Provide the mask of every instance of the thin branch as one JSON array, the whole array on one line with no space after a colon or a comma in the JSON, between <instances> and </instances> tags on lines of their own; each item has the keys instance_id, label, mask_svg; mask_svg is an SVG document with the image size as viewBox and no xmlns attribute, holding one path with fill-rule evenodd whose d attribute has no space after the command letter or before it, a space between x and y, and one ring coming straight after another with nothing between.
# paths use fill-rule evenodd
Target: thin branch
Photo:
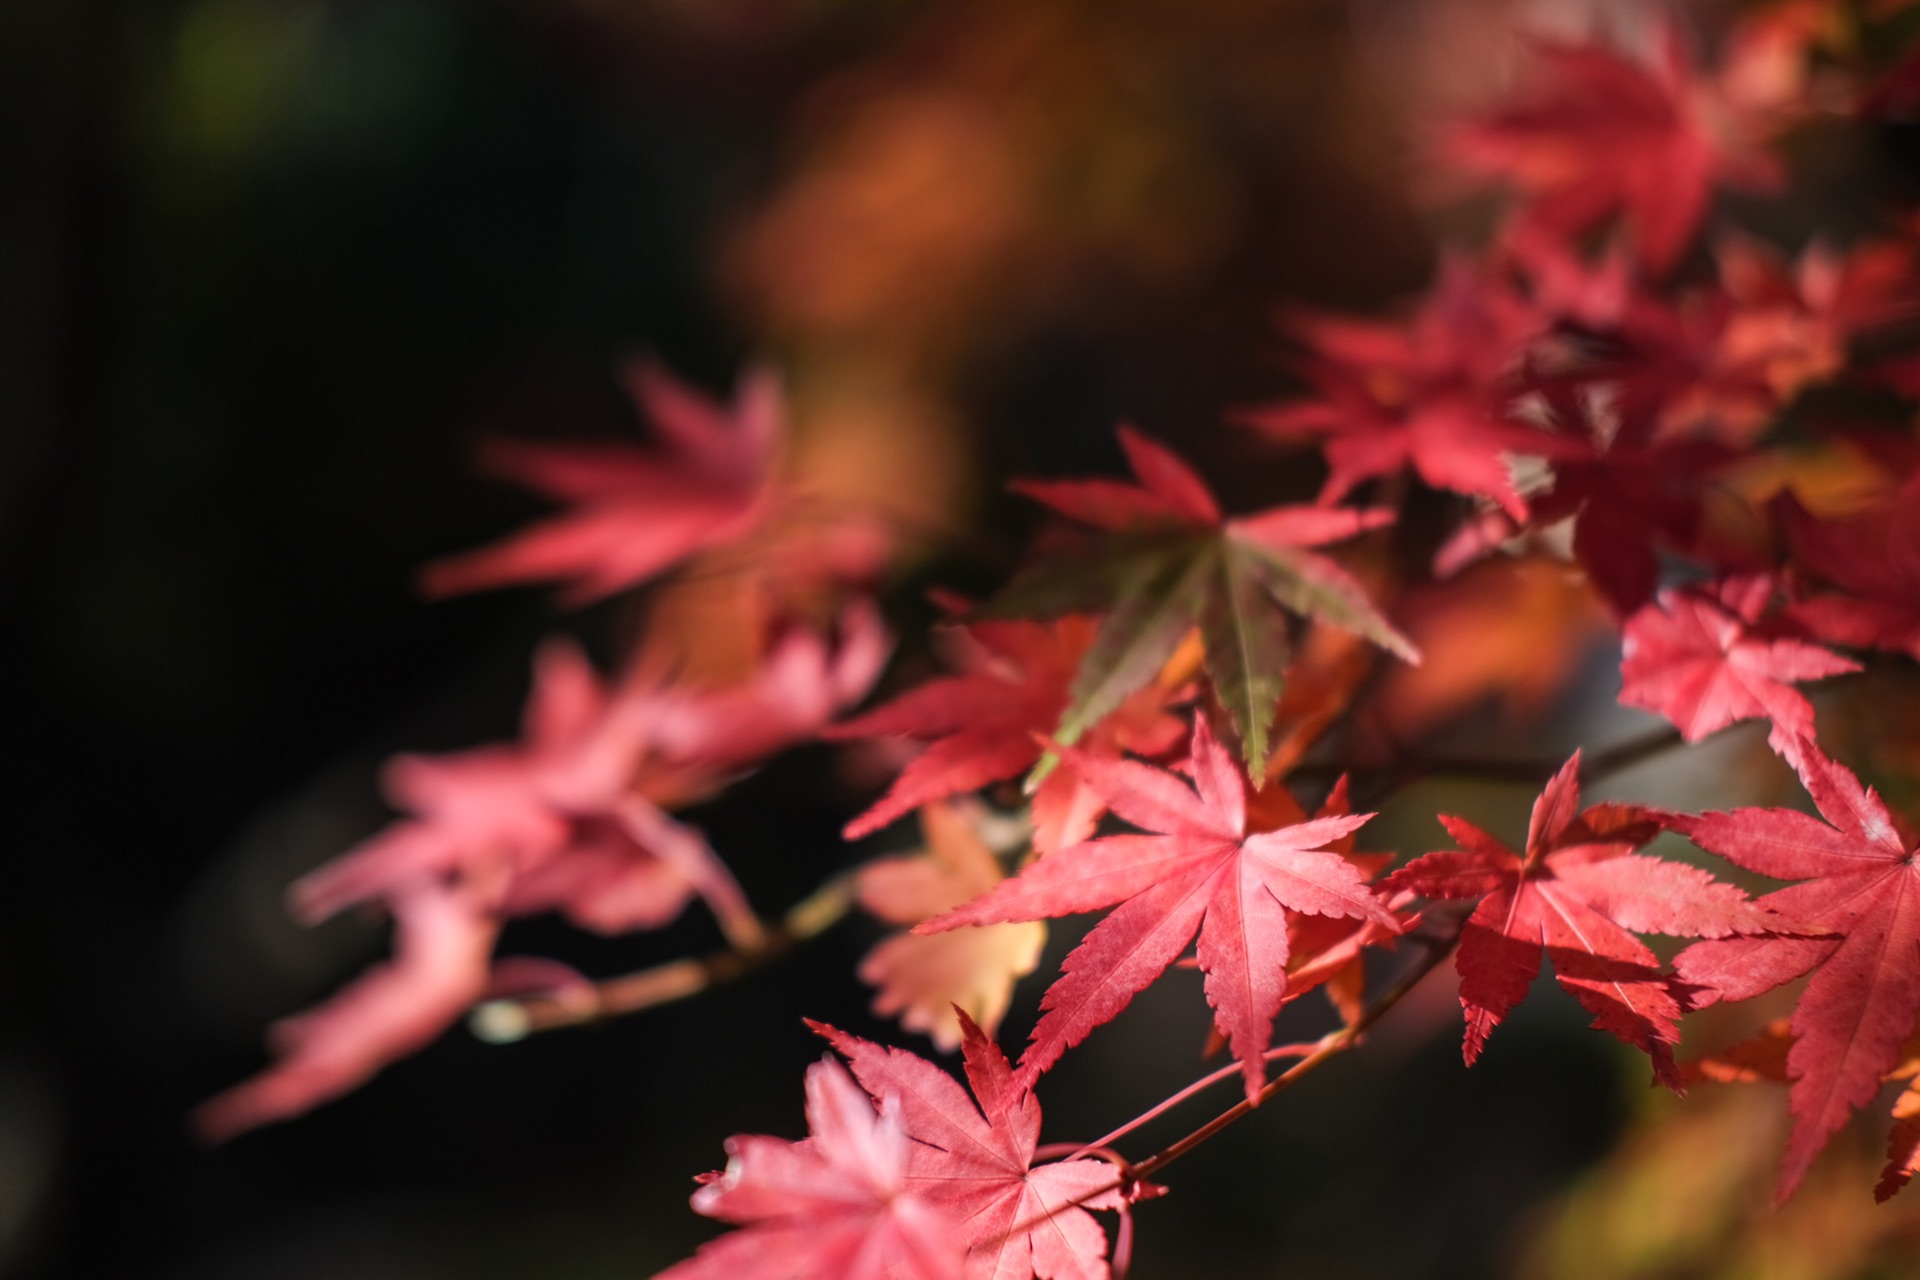
<instances>
[{"instance_id":1,"label":"thin branch","mask_svg":"<svg viewBox=\"0 0 1920 1280\"><path fill-rule=\"evenodd\" d=\"M1150 1122L1169 1110L1217 1083L1243 1074L1243 1066L1237 1061L1228 1064L1189 1085L1100 1139L1078 1148L1068 1145L1072 1159L1110 1147L1112 1143ZM1321 1042L1291 1044L1268 1050L1263 1059L1270 1062L1286 1057L1302 1058L1316 1051Z\"/></svg>"},{"instance_id":2,"label":"thin branch","mask_svg":"<svg viewBox=\"0 0 1920 1280\"><path fill-rule=\"evenodd\" d=\"M1443 931L1434 935L1416 935L1408 940L1421 945L1425 953L1365 1008L1354 1022L1323 1037L1316 1048L1299 1062L1265 1085L1254 1101L1244 1099L1205 1124L1133 1167L1135 1179L1144 1179L1177 1160L1317 1069L1322 1064L1357 1044L1365 1033L1455 951L1467 913L1451 912Z\"/></svg>"},{"instance_id":3,"label":"thin branch","mask_svg":"<svg viewBox=\"0 0 1920 1280\"><path fill-rule=\"evenodd\" d=\"M476 1036L493 1043L510 1043L533 1033L594 1022L680 1000L760 970L843 919L855 900L854 877L841 874L822 885L764 932L760 944L749 949L729 948L701 957L688 957L579 989L524 998L491 1000L478 1006L469 1017L469 1027Z\"/></svg>"},{"instance_id":4,"label":"thin branch","mask_svg":"<svg viewBox=\"0 0 1920 1280\"><path fill-rule=\"evenodd\" d=\"M1254 1102L1243 1100L1147 1159L1130 1165L1112 1182L1093 1189L1051 1209L1043 1217L1014 1225L998 1238L1007 1239L1029 1231L1064 1208L1074 1207L1116 1191L1129 1198L1141 1183L1251 1113L1262 1103L1292 1086L1331 1059L1360 1043L1365 1033L1447 959L1457 947L1469 910L1457 908L1442 913L1430 913L1426 919L1443 922L1435 933L1410 935L1406 940L1420 946L1424 953L1368 1005L1354 1022L1323 1037L1299 1063L1266 1084ZM1203 1080L1183 1093L1208 1083Z\"/></svg>"}]
</instances>

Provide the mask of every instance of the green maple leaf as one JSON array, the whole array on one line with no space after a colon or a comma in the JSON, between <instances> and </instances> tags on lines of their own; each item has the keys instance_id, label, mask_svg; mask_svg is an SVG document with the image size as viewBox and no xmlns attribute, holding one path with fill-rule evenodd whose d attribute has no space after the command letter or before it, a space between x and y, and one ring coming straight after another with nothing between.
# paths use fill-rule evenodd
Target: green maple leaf
<instances>
[{"instance_id":1,"label":"green maple leaf","mask_svg":"<svg viewBox=\"0 0 1920 1280\"><path fill-rule=\"evenodd\" d=\"M1107 534L1080 554L1052 558L1019 574L980 611L980 616L1047 618L1082 612L1105 615L1080 668L1054 738L1070 746L1162 668L1192 628L1199 628L1207 677L1239 738L1245 766L1256 780L1264 773L1271 729L1291 653L1289 614L1314 618L1363 636L1411 663L1420 660L1415 647L1382 616L1359 583L1333 560L1306 549L1380 527L1393 519L1389 510L1286 505L1236 519L1225 519L1208 487L1177 456L1124 425L1118 434L1139 483L1100 479L1053 482L1016 481L1016 490ZM1051 753L1037 765L1028 785L1037 785L1056 763Z\"/></svg>"}]
</instances>

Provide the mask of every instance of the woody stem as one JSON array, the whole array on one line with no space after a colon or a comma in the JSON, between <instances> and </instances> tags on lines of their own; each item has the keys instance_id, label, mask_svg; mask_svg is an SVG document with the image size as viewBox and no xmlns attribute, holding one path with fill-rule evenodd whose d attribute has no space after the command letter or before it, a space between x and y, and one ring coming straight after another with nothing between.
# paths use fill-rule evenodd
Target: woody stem
<instances>
[{"instance_id":1,"label":"woody stem","mask_svg":"<svg viewBox=\"0 0 1920 1280\"><path fill-rule=\"evenodd\" d=\"M1421 946L1424 952L1364 1009L1355 1022L1323 1037L1297 1064L1265 1085L1257 1098L1260 1103L1287 1089L1331 1059L1356 1045L1364 1034L1455 951L1469 911L1458 907L1428 916L1441 924L1431 933L1411 935L1408 940ZM1006 1239L1031 1229L1063 1208L1079 1205L1117 1191L1126 1197L1141 1183L1252 1112L1257 1104L1243 1100L1155 1154L1127 1168L1111 1182L1078 1196L1066 1205L1053 1206L1031 1221L1018 1223L994 1239ZM1164 1111L1164 1104L1149 1115Z\"/></svg>"},{"instance_id":2,"label":"woody stem","mask_svg":"<svg viewBox=\"0 0 1920 1280\"><path fill-rule=\"evenodd\" d=\"M738 979L763 968L843 919L854 902L854 885L851 876L841 875L829 880L762 931L755 947L722 949L701 957L687 957L575 990L523 998L490 999L474 1010L468 1023L476 1036L494 1043L508 1043L537 1032L588 1023L676 1001Z\"/></svg>"},{"instance_id":3,"label":"woody stem","mask_svg":"<svg viewBox=\"0 0 1920 1280\"><path fill-rule=\"evenodd\" d=\"M1288 1088L1329 1060L1354 1046L1361 1037L1456 949L1465 919L1465 913L1453 913L1443 929L1431 935L1417 935L1410 940L1420 943L1424 953L1371 1002L1354 1022L1324 1037L1314 1049L1291 1068L1265 1085L1255 1103L1244 1099L1154 1155L1133 1165L1133 1176L1137 1181L1155 1174L1251 1112L1256 1106Z\"/></svg>"}]
</instances>

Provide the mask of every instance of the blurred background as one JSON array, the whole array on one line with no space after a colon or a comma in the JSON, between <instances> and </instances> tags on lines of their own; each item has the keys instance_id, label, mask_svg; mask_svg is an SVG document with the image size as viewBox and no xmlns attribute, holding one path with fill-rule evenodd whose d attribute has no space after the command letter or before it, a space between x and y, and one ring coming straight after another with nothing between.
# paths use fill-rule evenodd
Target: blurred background
<instances>
[{"instance_id":1,"label":"blurred background","mask_svg":"<svg viewBox=\"0 0 1920 1280\"><path fill-rule=\"evenodd\" d=\"M478 436L615 437L636 429L610 374L619 357L648 349L716 392L751 358L773 359L788 381L802 450L888 498L925 539L901 597L934 580L979 589L1006 573L1032 519L994 495L1007 474L1113 469L1121 416L1188 451L1235 509L1312 493L1319 475L1219 427L1223 410L1284 391L1278 304L1368 308L1423 286L1438 219L1418 209L1420 127L1503 82L1520 28L1580 29L1585 6L1431 0L7 0L0 11L0 710L10 741L0 914L0 1275L397 1280L644 1277L711 1234L684 1199L731 1132L800 1133L801 1070L821 1052L801 1014L890 1039L850 971L880 927L849 923L787 965L684 1006L497 1049L460 1032L316 1114L207 1150L188 1136L186 1110L261 1065L264 1026L331 990L385 946L376 921L297 930L281 906L285 883L385 822L374 774L385 755L511 737L536 638L565 627L606 652L617 610L562 614L534 591L424 605L412 588L420 562L496 538L541 508L468 467ZM1589 1167L1648 1106L1643 1065L1619 1059L1563 998L1530 1007L1472 1077L1460 1071L1451 992L1436 990L1425 1014L1175 1170L1173 1197L1142 1212L1136 1275L1458 1276L1570 1274L1581 1241L1621 1236ZM759 902L779 909L851 859L834 832L865 799L824 753L799 752L693 814ZM1206 1015L1191 975L1174 974L1048 1080L1049 1138L1092 1137L1197 1075ZM505 949L556 955L603 975L714 945L712 925L693 916L661 934L611 941L517 924ZM1662 1275L1715 1275L1745 1210L1730 1208L1654 1240ZM1721 1124L1753 1148L1723 1201L1767 1183L1779 1098ZM1526 797L1496 791L1446 800L1512 835ZM1608 705L1604 651L1568 706ZM1039 991L1027 983L1001 1039L1020 1042Z\"/></svg>"}]
</instances>

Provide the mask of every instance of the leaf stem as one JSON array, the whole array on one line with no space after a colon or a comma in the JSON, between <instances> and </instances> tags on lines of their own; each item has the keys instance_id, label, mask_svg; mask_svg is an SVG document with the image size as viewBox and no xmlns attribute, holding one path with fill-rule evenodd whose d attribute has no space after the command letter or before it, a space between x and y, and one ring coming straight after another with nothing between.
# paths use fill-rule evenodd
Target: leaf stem
<instances>
[{"instance_id":1,"label":"leaf stem","mask_svg":"<svg viewBox=\"0 0 1920 1280\"><path fill-rule=\"evenodd\" d=\"M1124 1167L1118 1178L1048 1210L1043 1217L1016 1224L997 1239L1008 1239L1025 1232L1065 1208L1074 1207L1114 1192L1131 1201L1147 1178L1160 1171L1254 1111L1256 1106L1297 1083L1324 1063L1358 1044L1366 1031L1371 1028L1454 952L1471 908L1465 905L1428 913L1426 921L1439 923L1437 930L1406 935L1406 940L1421 946L1423 954L1374 999L1353 1023L1329 1033L1312 1046L1287 1046L1270 1056L1285 1056L1289 1051L1306 1048L1306 1055L1289 1070L1267 1083L1253 1104L1244 1099L1145 1160ZM1174 1104L1172 1098L1121 1130L1125 1132ZM1176 1095L1185 1096L1206 1086L1223 1073L1216 1073ZM1111 1159L1111 1149L1095 1143L1084 1151ZM1239 1071L1237 1064L1227 1070Z\"/></svg>"},{"instance_id":2,"label":"leaf stem","mask_svg":"<svg viewBox=\"0 0 1920 1280\"><path fill-rule=\"evenodd\" d=\"M477 1037L493 1043L509 1043L538 1032L595 1022L683 999L758 971L834 925L846 915L855 899L854 877L845 873L830 879L761 933L757 946L725 948L702 957L685 957L638 972L596 983L582 990L523 998L490 1000L474 1008L468 1026Z\"/></svg>"},{"instance_id":3,"label":"leaf stem","mask_svg":"<svg viewBox=\"0 0 1920 1280\"><path fill-rule=\"evenodd\" d=\"M1171 1109L1215 1084L1242 1074L1244 1068L1236 1060L1187 1086L1105 1136L1078 1148L1067 1147L1071 1154L1066 1158L1077 1158L1111 1146L1114 1142L1157 1118ZM1303 1058L1316 1051L1320 1042L1290 1044L1269 1050L1263 1057L1270 1062L1285 1057Z\"/></svg>"},{"instance_id":4,"label":"leaf stem","mask_svg":"<svg viewBox=\"0 0 1920 1280\"><path fill-rule=\"evenodd\" d=\"M1467 913L1450 912L1445 927L1436 934L1414 934L1408 939L1421 945L1424 953L1371 1002L1354 1022L1327 1035L1300 1061L1264 1086L1255 1102L1244 1099L1162 1150L1133 1166L1133 1177L1138 1181L1158 1172L1255 1110L1256 1106L1288 1088L1332 1058L1357 1044L1366 1032L1455 951Z\"/></svg>"}]
</instances>

